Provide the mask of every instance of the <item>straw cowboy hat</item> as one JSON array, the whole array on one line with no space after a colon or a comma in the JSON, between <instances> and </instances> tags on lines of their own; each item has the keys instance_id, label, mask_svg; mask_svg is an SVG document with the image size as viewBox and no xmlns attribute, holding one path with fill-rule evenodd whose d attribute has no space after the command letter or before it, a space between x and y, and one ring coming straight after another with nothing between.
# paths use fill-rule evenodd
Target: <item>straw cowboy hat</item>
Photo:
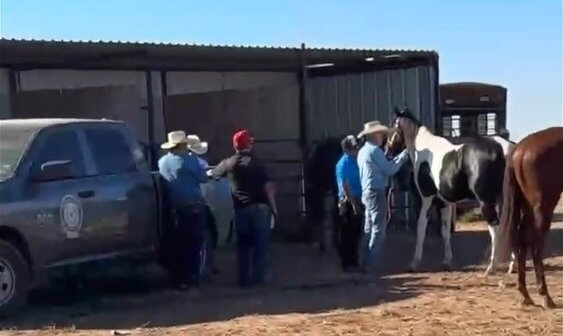
<instances>
[{"instance_id":1,"label":"straw cowboy hat","mask_svg":"<svg viewBox=\"0 0 563 336\"><path fill-rule=\"evenodd\" d=\"M168 133L167 137L168 141L162 144L161 148L166 150L174 148L179 145L187 143L186 135L184 131L178 130L180 131L173 131Z\"/></svg>"},{"instance_id":2,"label":"straw cowboy hat","mask_svg":"<svg viewBox=\"0 0 563 336\"><path fill-rule=\"evenodd\" d=\"M208 149L208 143L206 142L202 142L199 137L200 136L194 135L189 135L186 137L187 143L187 148L191 151L197 155L202 155L207 153Z\"/></svg>"},{"instance_id":3,"label":"straw cowboy hat","mask_svg":"<svg viewBox=\"0 0 563 336\"><path fill-rule=\"evenodd\" d=\"M388 127L382 124L378 121L372 121L364 124L364 128L358 135L359 138L365 136L365 135L374 133L379 132L388 132Z\"/></svg>"}]
</instances>

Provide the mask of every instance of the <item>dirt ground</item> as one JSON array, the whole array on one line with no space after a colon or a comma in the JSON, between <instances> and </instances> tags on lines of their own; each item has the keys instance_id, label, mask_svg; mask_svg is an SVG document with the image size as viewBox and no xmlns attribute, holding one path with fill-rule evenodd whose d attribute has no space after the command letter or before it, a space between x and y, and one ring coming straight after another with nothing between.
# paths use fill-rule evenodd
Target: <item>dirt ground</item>
<instances>
[{"instance_id":1,"label":"dirt ground","mask_svg":"<svg viewBox=\"0 0 563 336\"><path fill-rule=\"evenodd\" d=\"M458 226L452 242L455 262L454 272L442 272L440 266L443 252L440 237L429 235L425 247L421 273L405 273L414 245L414 233L390 233L384 252L384 275L378 278L342 273L338 267L338 259L333 251L322 255L314 245L274 245L271 257L272 266L270 283L265 289L243 290L233 287L235 276L235 262L233 249L224 249L217 259L222 272L205 285L198 297L191 298L170 288L161 272L152 268L87 279L82 287L70 289L55 285L33 293L30 306L16 317L0 323L3 329L1 335L280 335L556 335L563 335L563 221L552 226L545 254L549 290L559 308L547 311L539 307L520 307L514 276L503 277L502 272L487 278L482 277L488 251L489 239L484 223ZM540 304L530 260L527 278L532 298ZM506 286L503 290L497 285L504 277Z\"/></svg>"}]
</instances>

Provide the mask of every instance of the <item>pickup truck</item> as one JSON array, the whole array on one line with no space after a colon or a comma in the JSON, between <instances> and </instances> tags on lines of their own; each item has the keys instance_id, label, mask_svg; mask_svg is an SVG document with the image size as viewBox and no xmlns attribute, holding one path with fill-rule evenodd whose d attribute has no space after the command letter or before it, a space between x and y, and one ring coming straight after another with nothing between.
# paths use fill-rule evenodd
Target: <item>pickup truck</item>
<instances>
[{"instance_id":1,"label":"pickup truck","mask_svg":"<svg viewBox=\"0 0 563 336\"><path fill-rule=\"evenodd\" d=\"M123 122L104 120L63 119L0 120L0 311L9 311L25 302L28 292L49 269L119 257L131 257L163 260L162 240L171 235L160 191L158 174L151 172L141 146L131 130Z\"/></svg>"}]
</instances>

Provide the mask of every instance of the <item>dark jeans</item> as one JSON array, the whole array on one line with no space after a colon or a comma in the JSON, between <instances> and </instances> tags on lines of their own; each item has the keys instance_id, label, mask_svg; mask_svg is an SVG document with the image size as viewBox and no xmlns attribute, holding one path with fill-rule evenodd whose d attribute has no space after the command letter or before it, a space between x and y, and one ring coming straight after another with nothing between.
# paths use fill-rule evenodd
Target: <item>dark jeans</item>
<instances>
[{"instance_id":1,"label":"dark jeans","mask_svg":"<svg viewBox=\"0 0 563 336\"><path fill-rule=\"evenodd\" d=\"M205 207L205 214L206 224L204 232L204 246L202 249L205 256L204 260L206 265L202 265L202 272L205 278L215 271L215 251L218 245L218 234L215 217L213 213L207 204Z\"/></svg>"},{"instance_id":2,"label":"dark jeans","mask_svg":"<svg viewBox=\"0 0 563 336\"><path fill-rule=\"evenodd\" d=\"M209 235L213 249L216 249L218 244L218 231L215 217L211 209L207 204L205 207L206 217L206 221L207 225L206 229L208 230Z\"/></svg>"},{"instance_id":3,"label":"dark jeans","mask_svg":"<svg viewBox=\"0 0 563 336\"><path fill-rule=\"evenodd\" d=\"M260 285L264 283L270 234L270 218L271 214L269 208L266 204L253 204L243 208L235 209L235 225L237 234L239 277L238 282L240 286Z\"/></svg>"},{"instance_id":4,"label":"dark jeans","mask_svg":"<svg viewBox=\"0 0 563 336\"><path fill-rule=\"evenodd\" d=\"M200 278L201 256L206 220L206 215L204 205L195 204L176 208L176 232L175 243L176 269L178 277L177 281L181 284L193 286L199 286Z\"/></svg>"},{"instance_id":5,"label":"dark jeans","mask_svg":"<svg viewBox=\"0 0 563 336\"><path fill-rule=\"evenodd\" d=\"M337 224L337 245L343 268L346 269L352 267L359 266L359 247L362 235L363 227L363 207L360 200L357 200L358 208L358 214L354 214L351 202L340 200L338 206L339 213Z\"/></svg>"}]
</instances>

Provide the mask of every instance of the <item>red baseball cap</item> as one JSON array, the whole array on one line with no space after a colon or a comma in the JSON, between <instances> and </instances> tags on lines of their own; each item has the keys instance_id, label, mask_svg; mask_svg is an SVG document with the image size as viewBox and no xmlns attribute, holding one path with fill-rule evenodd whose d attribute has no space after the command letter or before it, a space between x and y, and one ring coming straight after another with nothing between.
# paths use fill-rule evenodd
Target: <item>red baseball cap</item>
<instances>
[{"instance_id":1,"label":"red baseball cap","mask_svg":"<svg viewBox=\"0 0 563 336\"><path fill-rule=\"evenodd\" d=\"M233 136L233 146L235 150L243 150L249 147L254 141L249 131L247 130L243 130L236 132Z\"/></svg>"}]
</instances>

